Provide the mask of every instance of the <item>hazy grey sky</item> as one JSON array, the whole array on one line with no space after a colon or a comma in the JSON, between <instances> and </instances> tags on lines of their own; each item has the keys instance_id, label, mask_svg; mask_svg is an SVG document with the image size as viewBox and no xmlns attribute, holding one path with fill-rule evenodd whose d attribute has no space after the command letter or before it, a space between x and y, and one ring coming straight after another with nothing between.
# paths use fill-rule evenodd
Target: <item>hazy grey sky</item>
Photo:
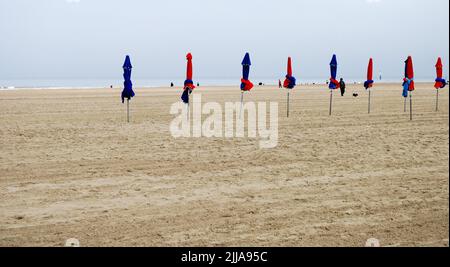
<instances>
[{"instance_id":1,"label":"hazy grey sky","mask_svg":"<svg viewBox=\"0 0 450 267\"><path fill-rule=\"evenodd\" d=\"M284 75L287 56L292 56L295 74L300 81L304 78L321 77L327 78L329 74L328 64L333 53L337 53L339 64L339 76L364 78L369 57L373 57L376 74L380 69L386 77L402 77L404 59L411 53L413 57L417 77L435 77L434 65L438 56L443 58L447 75L449 64L449 0L279 0L275 1L251 0L217 0L213 1L189 0L164 0L158 1L132 0L0 0L0 79L51 78L113 78L122 75L121 67L126 54L130 55L134 66L133 78L159 78L182 77L185 72L185 54L192 51L195 77L239 77L241 72L240 62L245 53L250 52L253 64L251 73L252 77L278 77Z\"/></svg>"}]
</instances>

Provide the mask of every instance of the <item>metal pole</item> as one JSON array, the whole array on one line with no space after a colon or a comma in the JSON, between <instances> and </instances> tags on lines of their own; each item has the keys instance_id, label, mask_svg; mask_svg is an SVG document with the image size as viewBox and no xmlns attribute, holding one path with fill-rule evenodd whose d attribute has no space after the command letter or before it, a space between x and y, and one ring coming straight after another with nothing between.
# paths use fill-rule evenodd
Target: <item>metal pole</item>
<instances>
[{"instance_id":1,"label":"metal pole","mask_svg":"<svg viewBox=\"0 0 450 267\"><path fill-rule=\"evenodd\" d=\"M290 105L290 92L288 88L287 91L288 89L287 94L287 117L289 117Z\"/></svg>"},{"instance_id":2,"label":"metal pole","mask_svg":"<svg viewBox=\"0 0 450 267\"><path fill-rule=\"evenodd\" d=\"M410 119L412 122L412 91L410 91Z\"/></svg>"},{"instance_id":3,"label":"metal pole","mask_svg":"<svg viewBox=\"0 0 450 267\"><path fill-rule=\"evenodd\" d=\"M406 114L406 109L407 97L404 97L404 111Z\"/></svg>"},{"instance_id":4,"label":"metal pole","mask_svg":"<svg viewBox=\"0 0 450 267\"><path fill-rule=\"evenodd\" d=\"M191 120L190 119L190 94L189 89L185 89L188 90L188 96L187 111L187 121Z\"/></svg>"},{"instance_id":5,"label":"metal pole","mask_svg":"<svg viewBox=\"0 0 450 267\"><path fill-rule=\"evenodd\" d=\"M330 101L329 112L329 116L331 116L332 112L332 103L333 93L333 89L331 89L330 92Z\"/></svg>"},{"instance_id":6,"label":"metal pole","mask_svg":"<svg viewBox=\"0 0 450 267\"><path fill-rule=\"evenodd\" d=\"M371 90L369 87L368 91L369 89L369 93L368 106L368 114L370 114L371 110Z\"/></svg>"},{"instance_id":7,"label":"metal pole","mask_svg":"<svg viewBox=\"0 0 450 267\"><path fill-rule=\"evenodd\" d=\"M436 89L436 113L438 110L438 105L439 95L439 91L440 90Z\"/></svg>"},{"instance_id":8,"label":"metal pole","mask_svg":"<svg viewBox=\"0 0 450 267\"><path fill-rule=\"evenodd\" d=\"M129 99L127 99L127 121L129 124L130 119L129 121Z\"/></svg>"},{"instance_id":9,"label":"metal pole","mask_svg":"<svg viewBox=\"0 0 450 267\"><path fill-rule=\"evenodd\" d=\"M241 91L241 105L239 118L243 117L242 116L243 103L244 91Z\"/></svg>"}]
</instances>

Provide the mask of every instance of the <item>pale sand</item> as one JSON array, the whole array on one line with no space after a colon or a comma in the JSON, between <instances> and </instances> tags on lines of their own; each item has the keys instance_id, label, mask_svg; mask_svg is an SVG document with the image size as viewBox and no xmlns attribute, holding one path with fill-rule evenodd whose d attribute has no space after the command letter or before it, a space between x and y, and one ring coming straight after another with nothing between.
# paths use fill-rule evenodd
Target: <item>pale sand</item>
<instances>
[{"instance_id":1,"label":"pale sand","mask_svg":"<svg viewBox=\"0 0 450 267\"><path fill-rule=\"evenodd\" d=\"M137 96L132 100L132 123L126 124L125 106L120 103L120 89L76 90L32 90L0 91L0 246L62 246L67 238L78 238L82 246L364 246L366 240L373 237L379 239L382 246L449 246L449 155L448 88L440 94L440 112L434 112L435 91L431 84L418 84L414 96L414 121L410 123L408 114L403 112L402 85L377 84L373 90L373 114L367 115L367 96L363 89L350 84L345 97L335 96L333 117L328 116L329 91L323 86L298 86L292 95L291 118L285 118L285 91L269 87L257 87L244 98L249 101L280 101L279 143L277 149L261 150L256 139L185 138L175 139L170 136L169 124L173 117L169 112L170 104L179 100L180 89L136 89ZM202 93L203 101L240 101L239 89L230 87L198 87L195 93ZM354 98L350 94L357 90L361 96Z\"/></svg>"}]
</instances>

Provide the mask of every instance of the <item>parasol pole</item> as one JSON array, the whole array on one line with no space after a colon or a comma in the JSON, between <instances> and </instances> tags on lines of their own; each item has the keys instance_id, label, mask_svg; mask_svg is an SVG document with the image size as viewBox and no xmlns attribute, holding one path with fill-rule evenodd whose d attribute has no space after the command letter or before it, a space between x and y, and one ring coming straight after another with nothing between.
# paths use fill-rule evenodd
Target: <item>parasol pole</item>
<instances>
[{"instance_id":1,"label":"parasol pole","mask_svg":"<svg viewBox=\"0 0 450 267\"><path fill-rule=\"evenodd\" d=\"M127 99L127 121L129 124L129 99Z\"/></svg>"},{"instance_id":2,"label":"parasol pole","mask_svg":"<svg viewBox=\"0 0 450 267\"><path fill-rule=\"evenodd\" d=\"M290 92L288 88L287 91L288 89L287 94L287 117L289 117L290 107Z\"/></svg>"},{"instance_id":3,"label":"parasol pole","mask_svg":"<svg viewBox=\"0 0 450 267\"><path fill-rule=\"evenodd\" d=\"M242 118L242 113L243 105L244 91L241 91L241 108L240 109L239 118Z\"/></svg>"},{"instance_id":4,"label":"parasol pole","mask_svg":"<svg viewBox=\"0 0 450 267\"><path fill-rule=\"evenodd\" d=\"M410 91L410 119L412 122L412 91Z\"/></svg>"},{"instance_id":5,"label":"parasol pole","mask_svg":"<svg viewBox=\"0 0 450 267\"><path fill-rule=\"evenodd\" d=\"M371 88L368 88L369 92L368 105L368 114L370 114L371 110Z\"/></svg>"},{"instance_id":6,"label":"parasol pole","mask_svg":"<svg viewBox=\"0 0 450 267\"><path fill-rule=\"evenodd\" d=\"M190 119L190 95L189 91L188 92L188 96L187 111L187 121L191 120ZM190 90L188 89L187 89L186 90Z\"/></svg>"},{"instance_id":7,"label":"parasol pole","mask_svg":"<svg viewBox=\"0 0 450 267\"><path fill-rule=\"evenodd\" d=\"M436 89L436 113L438 110L438 105L439 95L439 91L440 90Z\"/></svg>"},{"instance_id":8,"label":"parasol pole","mask_svg":"<svg viewBox=\"0 0 450 267\"><path fill-rule=\"evenodd\" d=\"M330 101L329 112L329 116L331 116L332 112L332 103L333 93L333 89L330 89Z\"/></svg>"},{"instance_id":9,"label":"parasol pole","mask_svg":"<svg viewBox=\"0 0 450 267\"><path fill-rule=\"evenodd\" d=\"M406 114L406 107L407 101L407 97L404 97L404 111Z\"/></svg>"}]
</instances>

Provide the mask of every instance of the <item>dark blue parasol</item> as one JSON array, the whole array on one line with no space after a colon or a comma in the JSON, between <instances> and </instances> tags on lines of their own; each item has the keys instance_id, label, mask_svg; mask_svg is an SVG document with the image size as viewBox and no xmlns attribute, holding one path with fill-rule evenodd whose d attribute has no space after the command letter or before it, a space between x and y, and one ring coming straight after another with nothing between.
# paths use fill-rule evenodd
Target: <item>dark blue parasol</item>
<instances>
[{"instance_id":1,"label":"dark blue parasol","mask_svg":"<svg viewBox=\"0 0 450 267\"><path fill-rule=\"evenodd\" d=\"M132 83L131 78L132 67L130 58L127 54L125 61L123 65L124 75L123 73L124 81L124 88L121 95L122 101L123 104L125 99L129 100L136 95L135 94L132 88L133 87Z\"/></svg>"}]
</instances>

